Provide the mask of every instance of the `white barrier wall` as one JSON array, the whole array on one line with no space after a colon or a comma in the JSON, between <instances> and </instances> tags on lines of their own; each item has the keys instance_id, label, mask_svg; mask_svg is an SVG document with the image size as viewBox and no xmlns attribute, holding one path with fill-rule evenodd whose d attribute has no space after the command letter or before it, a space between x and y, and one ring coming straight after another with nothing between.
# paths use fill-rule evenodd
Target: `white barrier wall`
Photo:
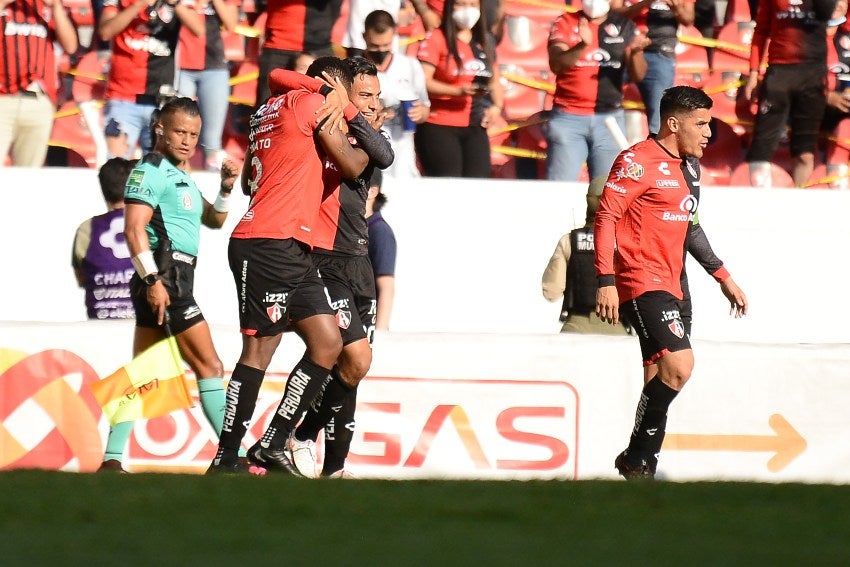
<instances>
[{"instance_id":1,"label":"white barrier wall","mask_svg":"<svg viewBox=\"0 0 850 567\"><path fill-rule=\"evenodd\" d=\"M584 188L577 184L518 181L446 180L385 180L389 201L384 212L398 238L397 294L391 329L404 332L557 333L560 304L548 304L540 293L540 277L560 235L584 220ZM840 298L845 274L843 252L850 247L850 224L844 219L850 207L850 192L815 190L767 190L705 187L699 214L715 249L751 299L751 313L744 321L732 321L716 284L696 265L688 264L695 304L694 337L715 340L796 343L849 342L850 303ZM71 239L79 222L104 210L94 171L63 168L38 170L0 169L0 189L4 204L0 212L0 238L3 244L4 277L0 278L0 320L72 321L84 319L82 292L77 289L70 266ZM226 262L226 244L231 229L248 199L237 194L226 228L218 232L204 229L197 275L197 299L210 322L236 325L234 287ZM218 185L216 176L200 172L196 177L212 200Z\"/></svg>"},{"instance_id":2,"label":"white barrier wall","mask_svg":"<svg viewBox=\"0 0 850 567\"><path fill-rule=\"evenodd\" d=\"M630 337L380 333L376 336L373 368L358 392L357 428L348 467L356 476L387 478L584 479L614 477L613 458L627 443L641 386L641 370L636 340ZM850 398L850 346L759 345L695 341L697 363L693 378L673 404L659 473L670 480L708 479L850 483L850 446L845 442L850 423L845 401ZM81 464L98 465L107 428L99 412L79 407L89 396L83 384L88 365L102 378L128 362L133 327L131 322L86 322L62 324L0 324L0 423L0 470L11 445L20 445L32 453L47 453L48 441L80 448L85 431L94 431L94 447L76 452L52 464L76 470ZM215 435L198 407L136 425L127 463L134 470L204 470L214 455ZM272 364L246 444L258 439L280 399L283 378L304 350L298 339L287 337ZM238 357L240 338L234 330L215 326L212 335L228 372ZM2 363L3 358L14 354L36 371L29 377ZM56 396L64 391L63 412L56 408ZM77 411L84 417L71 426L69 414Z\"/></svg>"},{"instance_id":3,"label":"white barrier wall","mask_svg":"<svg viewBox=\"0 0 850 567\"><path fill-rule=\"evenodd\" d=\"M641 381L638 345L634 339L557 335L559 305L546 303L540 293L540 275L561 233L584 221L584 189L580 185L533 182L386 179L386 215L400 242L396 302L391 332L377 335L374 365L358 399L358 432L350 463L359 475L398 478L445 476L469 478L584 478L613 476L612 457L623 448L630 430ZM843 218L850 207L850 192L722 188L704 188L700 216L713 244L751 300L751 313L743 320L732 320L716 284L696 266L689 266L695 305L695 346L697 362L694 378L673 406L661 470L670 479L721 478L777 481L850 482L850 450L843 441L850 421L844 406L850 392L848 323L850 306L842 297L844 277L843 252L850 244L850 228ZM40 450L66 435L77 446L90 446L72 431L95 431L93 449L70 455L57 466L84 470L98 459L106 429L98 410L86 406L85 383L107 375L129 361L132 322L84 322L83 302L70 267L71 239L80 221L104 210L93 170L57 169L0 169L2 261L0 284L0 450L38 459ZM211 458L214 435L197 409L137 425L130 449L131 463L140 468L202 468ZM226 265L226 244L236 213L223 231L204 231L196 283L198 300L214 329L214 339L228 372L236 361L239 346L232 279ZM274 364L248 440L258 437L279 396L281 381L303 349L297 339L288 338ZM197 174L210 199L218 186L216 176ZM90 428L69 425L68 415L84 415ZM246 198L237 196L234 211L246 205Z\"/></svg>"}]
</instances>

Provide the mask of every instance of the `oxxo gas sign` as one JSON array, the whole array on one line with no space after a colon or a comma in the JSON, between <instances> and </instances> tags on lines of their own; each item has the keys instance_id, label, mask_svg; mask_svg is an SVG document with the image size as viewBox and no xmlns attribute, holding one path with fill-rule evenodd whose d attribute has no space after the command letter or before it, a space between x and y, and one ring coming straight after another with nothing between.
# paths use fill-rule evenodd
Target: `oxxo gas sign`
<instances>
[{"instance_id":1,"label":"oxxo gas sign","mask_svg":"<svg viewBox=\"0 0 850 567\"><path fill-rule=\"evenodd\" d=\"M362 382L358 394L357 425L348 465L358 476L392 478L442 477L465 478L577 478L579 398L575 389L567 383L520 380L439 379L431 378L371 377ZM68 350L49 350L31 355L6 349L0 353L0 406L2 421L0 432L0 469L35 468L89 472L100 466L108 426L90 392L89 385L100 378L86 361ZM194 408L151 420L139 420L129 441L127 466L133 471L152 470L183 472L203 472L214 456L217 439L197 402ZM264 386L245 442L248 446L261 436L280 400L285 379L271 375Z\"/></svg>"},{"instance_id":2,"label":"oxxo gas sign","mask_svg":"<svg viewBox=\"0 0 850 567\"><path fill-rule=\"evenodd\" d=\"M460 478L577 478L578 417L579 401L575 389L567 383L508 380L470 380L369 377L361 383L358 393L357 426L347 465L359 476L389 478L445 477ZM206 469L215 453L215 436L198 407L162 418L137 423L130 449L131 465L135 470ZM261 436L280 400L284 383L273 378L265 383L245 443L249 445Z\"/></svg>"}]
</instances>

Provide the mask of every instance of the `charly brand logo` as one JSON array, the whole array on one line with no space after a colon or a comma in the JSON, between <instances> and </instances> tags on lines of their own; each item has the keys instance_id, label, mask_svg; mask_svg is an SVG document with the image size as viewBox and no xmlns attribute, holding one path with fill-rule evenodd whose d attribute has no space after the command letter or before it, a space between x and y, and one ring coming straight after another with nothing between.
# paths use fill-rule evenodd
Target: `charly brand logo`
<instances>
[{"instance_id":1,"label":"charly brand logo","mask_svg":"<svg viewBox=\"0 0 850 567\"><path fill-rule=\"evenodd\" d=\"M103 441L97 426L102 413L88 386L99 380L98 375L86 361L71 352L63 350L49 350L30 355L10 349L0 348L0 470L27 468L89 472L96 470L103 457Z\"/></svg>"}]
</instances>

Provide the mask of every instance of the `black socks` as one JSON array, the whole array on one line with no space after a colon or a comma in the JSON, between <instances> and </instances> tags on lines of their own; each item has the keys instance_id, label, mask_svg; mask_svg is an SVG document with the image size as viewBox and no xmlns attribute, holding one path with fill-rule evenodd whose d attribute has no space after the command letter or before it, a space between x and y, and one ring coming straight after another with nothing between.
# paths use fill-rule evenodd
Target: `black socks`
<instances>
[{"instance_id":1,"label":"black socks","mask_svg":"<svg viewBox=\"0 0 850 567\"><path fill-rule=\"evenodd\" d=\"M221 462L232 463L236 461L240 444L250 424L264 377L264 371L237 363L232 374L225 394L226 406L219 442L219 447L215 459L216 464Z\"/></svg>"},{"instance_id":2,"label":"black socks","mask_svg":"<svg viewBox=\"0 0 850 567\"><path fill-rule=\"evenodd\" d=\"M665 434L668 408L679 392L663 383L657 375L644 386L637 409L635 424L630 440L627 452L632 455L654 460L661 449Z\"/></svg>"}]
</instances>

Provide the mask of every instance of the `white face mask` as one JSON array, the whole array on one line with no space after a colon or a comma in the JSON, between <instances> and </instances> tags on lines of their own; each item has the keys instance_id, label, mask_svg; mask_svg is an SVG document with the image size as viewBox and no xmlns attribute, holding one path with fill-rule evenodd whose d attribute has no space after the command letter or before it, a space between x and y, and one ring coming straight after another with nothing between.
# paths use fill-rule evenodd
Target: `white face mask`
<instances>
[{"instance_id":1,"label":"white face mask","mask_svg":"<svg viewBox=\"0 0 850 567\"><path fill-rule=\"evenodd\" d=\"M480 18L480 9L473 7L466 7L455 9L452 14L452 19L457 26L464 29L472 29Z\"/></svg>"},{"instance_id":2,"label":"white face mask","mask_svg":"<svg viewBox=\"0 0 850 567\"><path fill-rule=\"evenodd\" d=\"M587 17L591 19L596 19L606 15L609 12L610 6L609 0L582 0L582 10Z\"/></svg>"}]
</instances>

